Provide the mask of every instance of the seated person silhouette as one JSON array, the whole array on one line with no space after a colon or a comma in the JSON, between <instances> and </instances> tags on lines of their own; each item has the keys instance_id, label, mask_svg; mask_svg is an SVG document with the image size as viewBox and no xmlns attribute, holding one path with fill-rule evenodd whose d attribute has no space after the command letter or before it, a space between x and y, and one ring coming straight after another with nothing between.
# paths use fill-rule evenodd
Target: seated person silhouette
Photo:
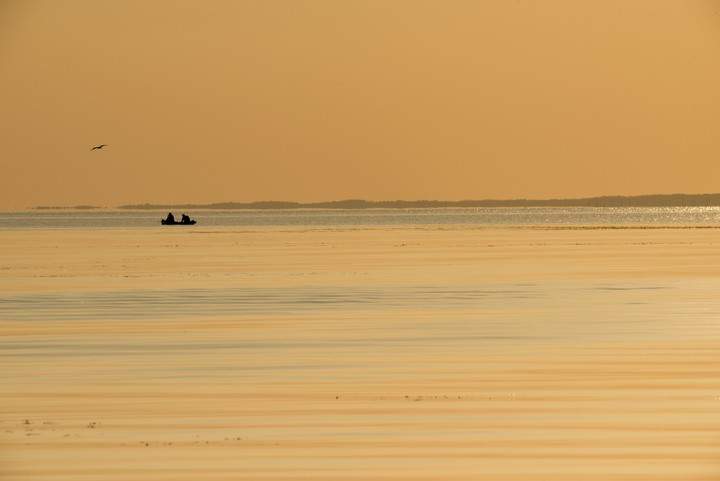
<instances>
[{"instance_id":1,"label":"seated person silhouette","mask_svg":"<svg viewBox=\"0 0 720 481\"><path fill-rule=\"evenodd\" d=\"M167 223L173 223L175 222L173 214L170 212L167 217L166 220Z\"/></svg>"},{"instance_id":2,"label":"seated person silhouette","mask_svg":"<svg viewBox=\"0 0 720 481\"><path fill-rule=\"evenodd\" d=\"M182 213L181 223L190 223L191 219L187 215L183 214Z\"/></svg>"}]
</instances>

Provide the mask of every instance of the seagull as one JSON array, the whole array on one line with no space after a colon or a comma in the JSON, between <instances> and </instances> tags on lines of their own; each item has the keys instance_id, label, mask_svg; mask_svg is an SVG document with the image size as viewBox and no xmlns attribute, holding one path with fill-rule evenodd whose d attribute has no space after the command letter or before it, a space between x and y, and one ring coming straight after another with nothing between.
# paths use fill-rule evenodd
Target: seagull
<instances>
[{"instance_id":1,"label":"seagull","mask_svg":"<svg viewBox=\"0 0 720 481\"><path fill-rule=\"evenodd\" d=\"M104 147L108 145L106 144L101 144L103 145L96 146L91 149L91 151L94 150L98 149L102 149Z\"/></svg>"}]
</instances>

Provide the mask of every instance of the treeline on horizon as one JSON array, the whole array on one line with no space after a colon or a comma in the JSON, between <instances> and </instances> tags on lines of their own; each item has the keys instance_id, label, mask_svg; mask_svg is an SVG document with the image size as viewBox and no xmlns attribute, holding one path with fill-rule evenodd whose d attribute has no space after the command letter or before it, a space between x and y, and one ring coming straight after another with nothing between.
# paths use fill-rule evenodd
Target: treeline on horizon
<instances>
[{"instance_id":1,"label":"treeline on horizon","mask_svg":"<svg viewBox=\"0 0 720 481\"><path fill-rule=\"evenodd\" d=\"M451 201L426 200L410 201L399 200L391 201L370 201L358 199L309 203L274 201L263 201L246 203L230 202L203 204L141 204L123 205L118 208L131 210L204 209L231 210L237 209L252 210L313 209L372 209L385 208L390 209L452 207L679 207L702 206L720 206L720 194L660 194L656 195L624 196L608 196L572 199L549 199L473 200Z\"/></svg>"}]
</instances>

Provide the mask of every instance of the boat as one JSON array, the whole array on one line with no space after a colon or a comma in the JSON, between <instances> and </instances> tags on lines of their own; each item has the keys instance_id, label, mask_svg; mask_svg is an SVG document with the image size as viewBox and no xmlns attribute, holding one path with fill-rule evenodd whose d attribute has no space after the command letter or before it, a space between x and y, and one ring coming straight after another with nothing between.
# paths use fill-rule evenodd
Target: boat
<instances>
[{"instance_id":1,"label":"boat","mask_svg":"<svg viewBox=\"0 0 720 481\"><path fill-rule=\"evenodd\" d=\"M196 224L196 220L191 220L187 222L183 222L169 221L166 219L161 219L161 224L164 225L192 225Z\"/></svg>"}]
</instances>

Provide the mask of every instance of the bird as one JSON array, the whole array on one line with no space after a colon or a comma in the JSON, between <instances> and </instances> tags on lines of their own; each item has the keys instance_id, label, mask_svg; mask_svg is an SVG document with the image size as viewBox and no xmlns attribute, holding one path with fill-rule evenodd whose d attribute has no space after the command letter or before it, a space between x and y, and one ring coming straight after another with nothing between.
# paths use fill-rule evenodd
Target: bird
<instances>
[{"instance_id":1,"label":"bird","mask_svg":"<svg viewBox=\"0 0 720 481\"><path fill-rule=\"evenodd\" d=\"M91 149L91 151L94 150L98 149L102 149L104 147L108 145L106 144L101 144L103 145L96 146Z\"/></svg>"}]
</instances>

